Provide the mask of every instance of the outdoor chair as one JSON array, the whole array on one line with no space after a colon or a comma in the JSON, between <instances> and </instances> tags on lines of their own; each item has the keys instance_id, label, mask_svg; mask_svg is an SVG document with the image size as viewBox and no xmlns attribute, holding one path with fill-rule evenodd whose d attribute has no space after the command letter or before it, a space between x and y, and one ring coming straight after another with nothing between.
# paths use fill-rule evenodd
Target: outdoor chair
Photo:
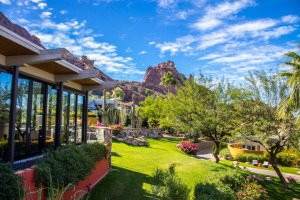
<instances>
[{"instance_id":1,"label":"outdoor chair","mask_svg":"<svg viewBox=\"0 0 300 200\"><path fill-rule=\"evenodd\" d=\"M263 163L263 167L268 168L269 164L269 162L265 161Z\"/></svg>"},{"instance_id":2,"label":"outdoor chair","mask_svg":"<svg viewBox=\"0 0 300 200\"><path fill-rule=\"evenodd\" d=\"M258 166L258 160L253 160L252 162L253 166Z\"/></svg>"}]
</instances>

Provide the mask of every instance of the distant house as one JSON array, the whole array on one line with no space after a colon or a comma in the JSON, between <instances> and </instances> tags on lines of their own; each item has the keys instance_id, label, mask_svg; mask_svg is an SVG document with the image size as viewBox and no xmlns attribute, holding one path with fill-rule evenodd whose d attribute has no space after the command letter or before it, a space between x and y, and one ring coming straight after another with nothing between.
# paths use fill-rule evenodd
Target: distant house
<instances>
[{"instance_id":1,"label":"distant house","mask_svg":"<svg viewBox=\"0 0 300 200\"><path fill-rule=\"evenodd\" d=\"M258 143L254 142L244 139L242 140L236 141L233 143L228 145L228 149L229 149L231 154L233 158L236 158L238 155L247 153L250 154L264 154L265 150L265 148L261 145Z\"/></svg>"}]
</instances>

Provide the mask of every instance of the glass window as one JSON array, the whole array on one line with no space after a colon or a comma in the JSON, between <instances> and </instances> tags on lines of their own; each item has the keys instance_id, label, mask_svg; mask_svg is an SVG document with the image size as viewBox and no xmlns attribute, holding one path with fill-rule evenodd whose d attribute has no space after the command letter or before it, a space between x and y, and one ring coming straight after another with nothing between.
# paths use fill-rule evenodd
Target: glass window
<instances>
[{"instance_id":1,"label":"glass window","mask_svg":"<svg viewBox=\"0 0 300 200\"><path fill-rule=\"evenodd\" d=\"M77 106L77 130L76 139L76 143L81 143L82 141L82 132L83 128L82 130L83 122L82 124L83 120L83 99L84 99L82 95L78 95Z\"/></svg>"},{"instance_id":2,"label":"glass window","mask_svg":"<svg viewBox=\"0 0 300 200\"><path fill-rule=\"evenodd\" d=\"M26 142L28 134L27 134L29 130L26 130L27 120L28 97L29 91L29 80L21 78L19 78L18 83L17 95L16 108L16 118L15 145L15 158L18 159L23 157L26 156L26 152L29 150L26 147Z\"/></svg>"},{"instance_id":3,"label":"glass window","mask_svg":"<svg viewBox=\"0 0 300 200\"><path fill-rule=\"evenodd\" d=\"M72 142L76 142L75 138L76 136L76 120L75 122L76 118L76 95L74 94L70 94L70 104L69 121L69 141Z\"/></svg>"},{"instance_id":4,"label":"glass window","mask_svg":"<svg viewBox=\"0 0 300 200\"><path fill-rule=\"evenodd\" d=\"M56 118L56 113L57 95L57 90L52 88L52 86L48 86L47 106L47 110L46 129L46 141L45 146L46 148L50 148L54 147L55 132Z\"/></svg>"},{"instance_id":5,"label":"glass window","mask_svg":"<svg viewBox=\"0 0 300 200\"><path fill-rule=\"evenodd\" d=\"M43 109L44 91L44 86L42 83L33 81L32 90L32 102L31 115L30 136L30 146L31 154L34 154L39 152L42 150L43 140L44 139L42 131L43 117L43 113L44 113Z\"/></svg>"},{"instance_id":6,"label":"glass window","mask_svg":"<svg viewBox=\"0 0 300 200\"><path fill-rule=\"evenodd\" d=\"M9 123L10 105L11 101L10 100L11 95L12 79L12 75L0 71L0 162L4 159L6 159L8 139L9 135Z\"/></svg>"}]
</instances>

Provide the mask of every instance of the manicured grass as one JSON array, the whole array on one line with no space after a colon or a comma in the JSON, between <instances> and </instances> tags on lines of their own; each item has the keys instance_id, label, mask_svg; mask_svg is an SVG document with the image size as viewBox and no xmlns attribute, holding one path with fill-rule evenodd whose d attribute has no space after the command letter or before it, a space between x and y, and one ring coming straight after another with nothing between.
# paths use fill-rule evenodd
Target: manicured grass
<instances>
[{"instance_id":1,"label":"manicured grass","mask_svg":"<svg viewBox=\"0 0 300 200\"><path fill-rule=\"evenodd\" d=\"M298 168L289 167L279 166L279 167L281 171L282 172L289 173L293 174L300 175L298 172L300 172L300 169ZM240 166L244 166L253 168L257 168L265 170L269 170L274 171L274 170L270 165L269 168L260 167L254 166L251 164L247 164L240 162L239 164ZM229 166L232 166L232 162L234 161L225 160L223 160L220 162Z\"/></svg>"},{"instance_id":2,"label":"manicured grass","mask_svg":"<svg viewBox=\"0 0 300 200\"><path fill-rule=\"evenodd\" d=\"M113 143L112 161L113 169L108 176L97 185L93 190L89 199L106 200L148 200L152 199L151 186L155 183L151 175L153 170L158 167L163 168L167 168L170 163L177 163L176 171L184 183L188 184L192 190L191 193L192 195L195 184L204 179L213 172L232 170L232 167L222 164L215 164L214 162L201 160L191 157L177 150L176 146L180 140L176 139L162 138L164 139L149 139L150 147L136 147L117 142ZM281 187L276 180L276 182L267 185L266 188L268 189L272 199L291 199L294 197L300 196L300 184L293 186L292 191L283 194ZM271 188L280 192L274 193L270 193Z\"/></svg>"}]
</instances>

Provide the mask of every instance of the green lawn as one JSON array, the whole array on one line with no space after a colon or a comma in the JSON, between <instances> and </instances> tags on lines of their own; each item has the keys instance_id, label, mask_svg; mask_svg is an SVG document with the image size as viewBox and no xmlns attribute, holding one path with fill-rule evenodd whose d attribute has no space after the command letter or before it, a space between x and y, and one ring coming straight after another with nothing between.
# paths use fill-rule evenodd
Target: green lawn
<instances>
[{"instance_id":1,"label":"green lawn","mask_svg":"<svg viewBox=\"0 0 300 200\"><path fill-rule=\"evenodd\" d=\"M300 169L298 168L289 167L279 166L279 167L281 171L282 172L289 173L293 174L300 175L298 172L300 171ZM240 166L244 166L253 168L257 168L261 169L274 171L274 170L271 166L268 168L266 168L254 166L251 164L247 164L240 162L239 164ZM229 166L232 166L232 162L234 161L225 160L223 160L220 162Z\"/></svg>"},{"instance_id":2,"label":"green lawn","mask_svg":"<svg viewBox=\"0 0 300 200\"><path fill-rule=\"evenodd\" d=\"M89 199L102 200L148 200L152 199L151 192L151 186L154 182L151 176L153 169L157 167L163 168L167 168L170 163L177 163L176 171L183 180L192 190L196 183L203 179L212 172L233 170L231 167L224 164L216 164L210 161L199 160L189 156L177 150L176 146L180 140L174 139L149 139L150 147L136 147L117 142L113 143L112 161L113 169L108 176L97 185L93 190ZM283 194L280 184L276 181L273 183L265 186L268 191L275 190L277 192L269 192L271 196L271 199L291 199L294 197L300 196L300 184L293 186L292 190Z\"/></svg>"}]
</instances>

